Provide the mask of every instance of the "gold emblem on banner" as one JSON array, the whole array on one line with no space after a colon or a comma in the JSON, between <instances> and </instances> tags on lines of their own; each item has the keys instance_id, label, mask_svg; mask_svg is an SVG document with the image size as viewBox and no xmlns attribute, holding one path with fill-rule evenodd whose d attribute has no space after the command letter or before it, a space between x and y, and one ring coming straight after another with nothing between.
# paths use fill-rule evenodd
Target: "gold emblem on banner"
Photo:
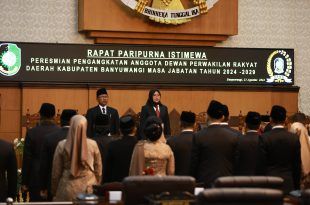
<instances>
[{"instance_id":1,"label":"gold emblem on banner","mask_svg":"<svg viewBox=\"0 0 310 205\"><path fill-rule=\"evenodd\" d=\"M267 82L270 83L276 82L277 83L292 83L292 79L290 78L289 78L291 74L293 65L292 63L292 59L291 58L287 52L283 50L276 50L269 55L267 62L267 72L270 78L267 79Z\"/></svg>"}]
</instances>

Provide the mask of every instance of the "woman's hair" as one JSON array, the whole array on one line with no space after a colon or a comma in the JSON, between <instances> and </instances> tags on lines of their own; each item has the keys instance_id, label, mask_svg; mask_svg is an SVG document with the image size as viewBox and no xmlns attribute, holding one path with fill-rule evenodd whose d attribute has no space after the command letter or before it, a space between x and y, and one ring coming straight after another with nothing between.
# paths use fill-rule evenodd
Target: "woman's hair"
<instances>
[{"instance_id":1,"label":"woman's hair","mask_svg":"<svg viewBox=\"0 0 310 205\"><path fill-rule=\"evenodd\" d=\"M154 106L153 97L154 93L157 92L158 92L161 97L161 94L159 90L160 89L151 89L149 92L148 100L147 100L146 104L152 106ZM161 102L157 103L160 104L161 104Z\"/></svg>"},{"instance_id":2,"label":"woman's hair","mask_svg":"<svg viewBox=\"0 0 310 205\"><path fill-rule=\"evenodd\" d=\"M160 118L153 116L151 116L147 118L144 129L143 130L146 137L148 139L153 142L158 140L161 136L162 132L162 122Z\"/></svg>"}]
</instances>

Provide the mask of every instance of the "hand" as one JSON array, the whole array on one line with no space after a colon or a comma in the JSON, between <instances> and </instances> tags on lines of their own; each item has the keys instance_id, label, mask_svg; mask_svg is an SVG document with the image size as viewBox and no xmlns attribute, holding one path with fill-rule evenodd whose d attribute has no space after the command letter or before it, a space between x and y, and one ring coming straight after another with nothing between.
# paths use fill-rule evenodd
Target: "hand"
<instances>
[{"instance_id":1,"label":"hand","mask_svg":"<svg viewBox=\"0 0 310 205\"><path fill-rule=\"evenodd\" d=\"M40 190L40 195L43 199L47 199L48 195L48 191L46 190Z\"/></svg>"}]
</instances>

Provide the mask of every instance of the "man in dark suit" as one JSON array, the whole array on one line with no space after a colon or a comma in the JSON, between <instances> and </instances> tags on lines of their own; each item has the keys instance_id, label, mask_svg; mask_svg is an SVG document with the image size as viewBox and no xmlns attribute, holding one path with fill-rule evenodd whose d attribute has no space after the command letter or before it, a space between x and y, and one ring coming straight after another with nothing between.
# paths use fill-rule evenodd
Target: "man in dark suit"
<instances>
[{"instance_id":1,"label":"man in dark suit","mask_svg":"<svg viewBox=\"0 0 310 205\"><path fill-rule=\"evenodd\" d=\"M3 140L0 140L0 193L0 202L6 202L6 198L10 197L14 200L16 198L17 188L17 162L15 153L13 145Z\"/></svg>"},{"instance_id":2,"label":"man in dark suit","mask_svg":"<svg viewBox=\"0 0 310 205\"><path fill-rule=\"evenodd\" d=\"M192 137L193 139L195 121L196 117L194 113L185 111L181 112L180 121L181 133L179 136L173 137L168 138L167 143L171 148L174 154L175 160L175 175L183 175L187 176L190 175L190 160L192 144Z\"/></svg>"},{"instance_id":3,"label":"man in dark suit","mask_svg":"<svg viewBox=\"0 0 310 205\"><path fill-rule=\"evenodd\" d=\"M40 164L41 152L44 138L48 134L56 131L60 129L54 122L55 110L55 105L48 103L43 103L41 106L39 113L40 113L40 120L39 124L35 127L27 131L25 139L25 143L23 157L22 180L22 191L29 191L29 195L30 201L41 201L43 200L40 195Z\"/></svg>"},{"instance_id":4,"label":"man in dark suit","mask_svg":"<svg viewBox=\"0 0 310 205\"><path fill-rule=\"evenodd\" d=\"M286 111L284 107L276 105L275 104L272 108L270 115L272 125L272 130L263 134L261 138L262 140L262 150L265 155L266 175L282 177L284 180L284 185L283 190L286 195L291 191L295 189L300 189L301 162L299 137L296 135L289 132L284 128L286 117Z\"/></svg>"},{"instance_id":5,"label":"man in dark suit","mask_svg":"<svg viewBox=\"0 0 310 205\"><path fill-rule=\"evenodd\" d=\"M127 115L120 118L120 130L122 134L122 138L111 142L108 148L106 159L104 166L104 175L103 179L105 183L108 182L122 182L123 179L128 176L132 153L135 146L137 142L136 133L136 124L132 116Z\"/></svg>"},{"instance_id":6,"label":"man in dark suit","mask_svg":"<svg viewBox=\"0 0 310 205\"><path fill-rule=\"evenodd\" d=\"M220 124L224 117L222 109L222 105L219 101L212 100L209 105L207 112L209 126L198 132L194 135L192 143L191 160L190 174L194 177L198 183L204 183L205 187L212 187L214 180L219 177L224 176L230 176L233 174L234 170L237 148L238 139L237 134L228 129L225 128Z\"/></svg>"},{"instance_id":7,"label":"man in dark suit","mask_svg":"<svg viewBox=\"0 0 310 205\"><path fill-rule=\"evenodd\" d=\"M235 133L240 137L241 137L242 133L239 131L230 127L228 121L229 123L229 110L227 105L223 105L222 110L223 108L223 113L224 117L221 123L221 125L225 128L230 130Z\"/></svg>"},{"instance_id":8,"label":"man in dark suit","mask_svg":"<svg viewBox=\"0 0 310 205\"><path fill-rule=\"evenodd\" d=\"M52 133L46 135L44 139L43 144L40 162L40 169L41 197L43 198L47 198L48 201L52 201L51 188L51 178L52 168L54 153L58 144L58 142L64 139L66 139L69 128L70 120L73 116L77 114L76 110L70 109L64 109L60 117L61 129L58 130Z\"/></svg>"},{"instance_id":9,"label":"man in dark suit","mask_svg":"<svg viewBox=\"0 0 310 205\"><path fill-rule=\"evenodd\" d=\"M260 128L261 120L260 114L256 112L248 112L248 113L245 119L246 127L246 131L245 135L241 136L238 146L238 154L237 161L238 163L236 173L238 175L246 175L251 176L256 175L259 170L259 166L258 168L260 158L259 157L259 138L260 136L258 132L259 128Z\"/></svg>"},{"instance_id":10,"label":"man in dark suit","mask_svg":"<svg viewBox=\"0 0 310 205\"><path fill-rule=\"evenodd\" d=\"M105 88L102 88L97 90L96 94L98 103L98 105L92 108L88 109L86 116L88 123L87 131L87 135L89 138L93 138L95 133L94 132L94 121L97 115L99 114L104 115L108 115L110 119L110 126L109 130L111 135L118 135L119 133L119 115L117 110L111 107L107 106L109 97L107 92Z\"/></svg>"},{"instance_id":11,"label":"man in dark suit","mask_svg":"<svg viewBox=\"0 0 310 205\"><path fill-rule=\"evenodd\" d=\"M108 115L102 114L98 114L95 119L94 124L95 122L94 130L95 134L93 138L96 142L100 151L103 169L102 170L102 176L104 176L104 168L105 160L108 148L111 141L113 141L115 136L110 135L110 119ZM104 179L105 180L106 179L102 178L102 183Z\"/></svg>"}]
</instances>

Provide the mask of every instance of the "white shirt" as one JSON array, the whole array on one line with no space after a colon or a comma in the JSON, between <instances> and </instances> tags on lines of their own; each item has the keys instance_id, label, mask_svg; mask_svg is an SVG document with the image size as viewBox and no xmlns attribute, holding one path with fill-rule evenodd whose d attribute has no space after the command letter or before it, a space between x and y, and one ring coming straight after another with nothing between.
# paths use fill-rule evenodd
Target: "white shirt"
<instances>
[{"instance_id":1,"label":"white shirt","mask_svg":"<svg viewBox=\"0 0 310 205\"><path fill-rule=\"evenodd\" d=\"M107 105L103 106L99 105L100 109L102 114L107 114ZM105 111L105 113L103 113L103 112L103 107Z\"/></svg>"}]
</instances>

